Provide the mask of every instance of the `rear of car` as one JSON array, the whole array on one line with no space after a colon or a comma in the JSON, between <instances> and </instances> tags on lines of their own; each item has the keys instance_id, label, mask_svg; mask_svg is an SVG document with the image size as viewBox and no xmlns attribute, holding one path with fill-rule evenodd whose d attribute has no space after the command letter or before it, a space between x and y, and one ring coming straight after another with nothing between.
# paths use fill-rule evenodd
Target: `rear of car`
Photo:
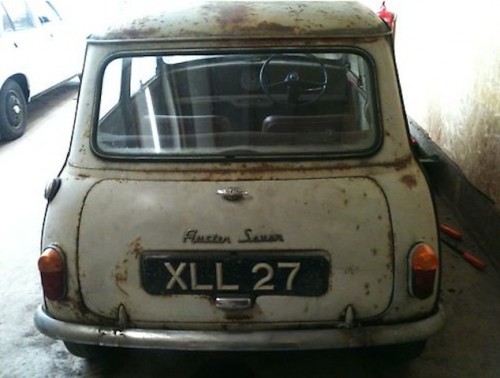
<instances>
[{"instance_id":1,"label":"rear of car","mask_svg":"<svg viewBox=\"0 0 500 378\"><path fill-rule=\"evenodd\" d=\"M89 42L71 152L60 176L46 190L47 206L39 264L46 303L35 313L36 326L47 335L62 339L73 353L88 356L92 345L201 350L267 350L335 348L420 342L436 332L444 322L439 302L439 256L435 216L430 192L422 171L412 155L391 49L390 33L386 25L368 9L355 3L234 3L212 2L137 20L94 35Z\"/></svg>"}]
</instances>

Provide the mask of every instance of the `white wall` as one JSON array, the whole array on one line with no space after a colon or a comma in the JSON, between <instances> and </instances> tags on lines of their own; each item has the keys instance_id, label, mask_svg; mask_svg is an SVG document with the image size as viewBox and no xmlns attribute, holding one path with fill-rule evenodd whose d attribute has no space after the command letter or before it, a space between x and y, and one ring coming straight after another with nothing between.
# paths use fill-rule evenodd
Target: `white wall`
<instances>
[{"instance_id":1,"label":"white wall","mask_svg":"<svg viewBox=\"0 0 500 378\"><path fill-rule=\"evenodd\" d=\"M399 0L396 36L396 54L405 101L408 114L427 130L431 136L460 167L471 182L500 205L500 21L500 0L455 1L451 0Z\"/></svg>"}]
</instances>

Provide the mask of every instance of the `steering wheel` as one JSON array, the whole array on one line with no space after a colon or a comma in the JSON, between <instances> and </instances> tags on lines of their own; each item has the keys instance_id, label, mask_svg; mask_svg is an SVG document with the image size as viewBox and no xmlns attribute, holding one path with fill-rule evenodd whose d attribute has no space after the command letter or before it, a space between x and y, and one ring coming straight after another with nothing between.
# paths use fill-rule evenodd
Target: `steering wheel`
<instances>
[{"instance_id":1,"label":"steering wheel","mask_svg":"<svg viewBox=\"0 0 500 378\"><path fill-rule=\"evenodd\" d=\"M310 54L286 54L284 55L272 54L264 63L261 68L259 77L260 85L265 94L276 103L298 105L303 105L310 104L318 100L325 92L328 82L328 74L326 69L322 62L316 57ZM280 72L272 74L273 64L278 67ZM290 70L282 70L288 66L292 66ZM280 77L273 80L273 76L280 76ZM284 95L286 95L286 100L283 100Z\"/></svg>"}]
</instances>

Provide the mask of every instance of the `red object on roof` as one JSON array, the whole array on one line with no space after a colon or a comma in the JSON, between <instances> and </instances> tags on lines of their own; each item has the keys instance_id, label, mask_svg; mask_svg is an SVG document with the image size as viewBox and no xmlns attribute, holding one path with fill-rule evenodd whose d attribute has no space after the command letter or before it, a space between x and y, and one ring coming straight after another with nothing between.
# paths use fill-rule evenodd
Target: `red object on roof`
<instances>
[{"instance_id":1,"label":"red object on roof","mask_svg":"<svg viewBox=\"0 0 500 378\"><path fill-rule=\"evenodd\" d=\"M380 8L377 13L380 18L381 18L392 28L394 27L395 21L396 18L395 13L388 11L385 4L385 1L383 1Z\"/></svg>"}]
</instances>

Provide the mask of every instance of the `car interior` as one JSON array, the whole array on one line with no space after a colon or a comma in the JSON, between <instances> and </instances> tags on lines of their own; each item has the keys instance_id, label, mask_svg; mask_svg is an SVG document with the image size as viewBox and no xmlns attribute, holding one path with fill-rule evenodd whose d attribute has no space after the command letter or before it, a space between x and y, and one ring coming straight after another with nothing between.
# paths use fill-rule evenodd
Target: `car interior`
<instances>
[{"instance_id":1,"label":"car interior","mask_svg":"<svg viewBox=\"0 0 500 378\"><path fill-rule=\"evenodd\" d=\"M367 59L360 55L351 53L317 53L313 54L271 53L263 54L198 56L193 55L179 56L130 57L117 59L106 66L101 92L101 107L94 134L94 148L103 155L138 155L182 157L213 156L236 157L299 155L362 153L372 150L377 142L377 128L373 113L375 105L371 70Z\"/></svg>"}]
</instances>

